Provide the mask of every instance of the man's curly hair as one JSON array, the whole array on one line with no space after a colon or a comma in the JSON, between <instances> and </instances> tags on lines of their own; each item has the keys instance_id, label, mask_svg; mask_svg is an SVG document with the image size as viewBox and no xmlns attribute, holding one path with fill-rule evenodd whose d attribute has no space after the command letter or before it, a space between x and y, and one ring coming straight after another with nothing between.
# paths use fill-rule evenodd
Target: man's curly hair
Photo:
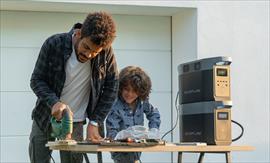
<instances>
[{"instance_id":1,"label":"man's curly hair","mask_svg":"<svg viewBox=\"0 0 270 163\"><path fill-rule=\"evenodd\" d=\"M139 67L133 66L128 66L124 68L123 68L120 73L119 76L119 87L118 96L121 96L123 89L124 89L129 85L132 87L139 97L140 99L144 101L145 100L148 98L150 93L151 93L151 89L152 85L150 77Z\"/></svg>"},{"instance_id":2,"label":"man's curly hair","mask_svg":"<svg viewBox=\"0 0 270 163\"><path fill-rule=\"evenodd\" d=\"M111 15L105 12L95 12L93 13L89 13L85 20L84 21L81 30L81 36L82 38L86 37L90 37L91 41L95 44L104 48L109 47L112 43L114 39L116 36L116 29L115 24L113 20Z\"/></svg>"}]
</instances>

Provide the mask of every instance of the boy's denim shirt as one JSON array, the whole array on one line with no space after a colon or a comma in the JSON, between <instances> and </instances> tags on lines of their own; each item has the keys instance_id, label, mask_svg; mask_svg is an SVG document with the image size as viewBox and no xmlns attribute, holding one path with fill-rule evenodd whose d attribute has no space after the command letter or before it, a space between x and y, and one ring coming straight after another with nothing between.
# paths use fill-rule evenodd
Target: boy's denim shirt
<instances>
[{"instance_id":1,"label":"boy's denim shirt","mask_svg":"<svg viewBox=\"0 0 270 163\"><path fill-rule=\"evenodd\" d=\"M115 138L115 137L119 131L126 129L131 126L138 125L144 125L144 113L149 121L148 125L149 129L154 128L155 128L159 129L161 121L160 118L160 114L157 108L155 108L150 104L148 100L144 101L137 100L136 108L135 112L131 111L131 110L126 102L120 97L118 97L118 98L113 105L111 110L107 117L106 121L107 137L110 138Z\"/></svg>"},{"instance_id":2,"label":"boy's denim shirt","mask_svg":"<svg viewBox=\"0 0 270 163\"><path fill-rule=\"evenodd\" d=\"M72 52L72 36L73 32L76 27L81 27L81 24L77 23L69 33L64 33L53 35L46 40L41 48L34 70L31 77L31 87L38 98L34 109L32 113L32 117L37 123L40 129L44 131L48 130L50 125L51 109L56 102L60 101L60 97L65 81L65 65ZM87 115L89 119L97 122L102 125L104 120L117 96L118 86L118 71L114 53L111 47L102 50L99 55L91 60L91 71L92 78L90 81L91 92L87 109Z\"/></svg>"}]
</instances>

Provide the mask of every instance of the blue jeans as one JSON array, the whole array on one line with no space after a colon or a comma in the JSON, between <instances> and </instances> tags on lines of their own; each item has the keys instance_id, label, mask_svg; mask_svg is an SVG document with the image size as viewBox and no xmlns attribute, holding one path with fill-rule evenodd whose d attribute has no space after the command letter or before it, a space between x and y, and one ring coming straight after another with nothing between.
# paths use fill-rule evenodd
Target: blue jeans
<instances>
[{"instance_id":1,"label":"blue jeans","mask_svg":"<svg viewBox=\"0 0 270 163\"><path fill-rule=\"evenodd\" d=\"M114 160L114 163L133 163L139 160L140 160L141 152L111 152L112 159Z\"/></svg>"},{"instance_id":2,"label":"blue jeans","mask_svg":"<svg viewBox=\"0 0 270 163\"><path fill-rule=\"evenodd\" d=\"M38 127L37 123L33 120L32 128L29 140L30 140L29 147L29 152L30 162L33 163L50 163L51 161L51 155L52 151L47 147L44 145L49 141L54 141L55 139L50 136L51 131L45 132L44 132ZM65 151L60 151L60 155L61 161L63 163L82 163L83 161L83 157L82 153L73 152ZM81 123L73 123L73 129L72 138L77 141L82 141L83 139L83 123L79 122Z\"/></svg>"}]
</instances>

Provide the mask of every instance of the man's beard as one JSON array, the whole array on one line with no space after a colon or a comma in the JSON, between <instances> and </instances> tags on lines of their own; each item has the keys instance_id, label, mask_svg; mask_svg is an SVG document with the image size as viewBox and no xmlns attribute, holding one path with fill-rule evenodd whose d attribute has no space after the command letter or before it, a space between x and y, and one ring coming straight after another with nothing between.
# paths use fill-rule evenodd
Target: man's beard
<instances>
[{"instance_id":1,"label":"man's beard","mask_svg":"<svg viewBox=\"0 0 270 163\"><path fill-rule=\"evenodd\" d=\"M80 54L78 51L78 43L75 43L74 47L75 53L77 59L80 63L84 63L87 61L81 61L79 57L81 55L82 55L84 54Z\"/></svg>"}]
</instances>

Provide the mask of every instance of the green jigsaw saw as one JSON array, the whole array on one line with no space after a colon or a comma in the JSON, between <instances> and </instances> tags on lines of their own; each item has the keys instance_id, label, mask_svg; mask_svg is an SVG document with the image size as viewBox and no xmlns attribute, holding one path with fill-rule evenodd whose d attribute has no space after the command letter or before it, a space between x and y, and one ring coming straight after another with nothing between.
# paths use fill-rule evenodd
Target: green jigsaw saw
<instances>
[{"instance_id":1,"label":"green jigsaw saw","mask_svg":"<svg viewBox=\"0 0 270 163\"><path fill-rule=\"evenodd\" d=\"M71 135L73 130L73 118L72 113L69 108L67 108L63 110L62 115L62 119L60 120L58 120L54 117L51 118L50 123L51 121L52 131L51 136L58 139L59 140L69 140L71 139Z\"/></svg>"}]
</instances>

